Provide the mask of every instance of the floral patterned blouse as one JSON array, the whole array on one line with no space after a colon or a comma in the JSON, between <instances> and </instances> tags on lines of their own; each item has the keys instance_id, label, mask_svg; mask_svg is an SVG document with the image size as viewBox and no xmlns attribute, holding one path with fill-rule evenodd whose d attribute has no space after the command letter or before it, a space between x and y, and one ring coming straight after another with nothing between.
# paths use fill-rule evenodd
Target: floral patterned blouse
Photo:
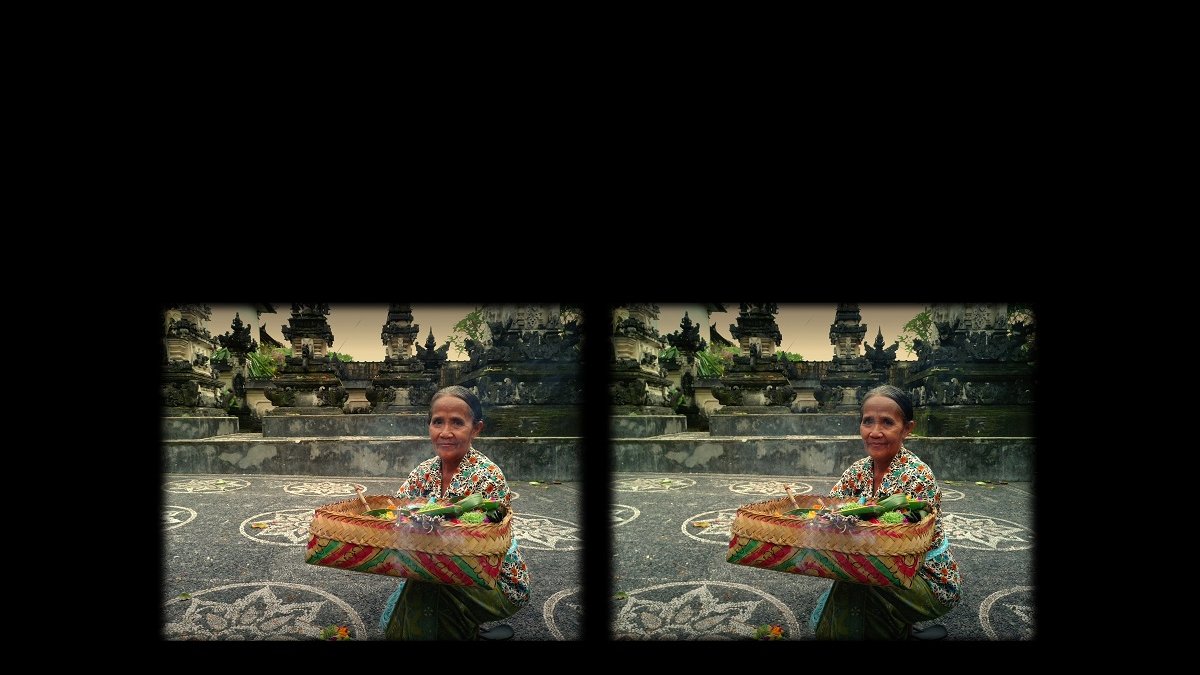
<instances>
[{"instance_id":1,"label":"floral patterned blouse","mask_svg":"<svg viewBox=\"0 0 1200 675\"><path fill-rule=\"evenodd\" d=\"M941 491L930 468L913 453L902 446L890 463L888 472L881 481L879 490L872 494L873 478L873 462L869 456L857 461L848 468L830 491L829 497L856 498L862 496L879 501L891 495L903 493L915 499L930 502L936 519L933 543L934 551L940 547L944 536L941 518ZM942 552L928 557L919 573L928 581L934 593L947 608L953 608L961 599L961 577L957 563L947 546Z\"/></svg>"},{"instance_id":2,"label":"floral patterned blouse","mask_svg":"<svg viewBox=\"0 0 1200 675\"><path fill-rule=\"evenodd\" d=\"M500 501L506 505L510 502L509 490L504 475L497 465L472 447L462 460L446 491L447 498L480 494L486 499ZM442 498L441 459L435 456L419 464L397 490L396 496L415 499ZM530 598L529 572L519 550L514 547L505 557L502 563L498 584L503 593L518 607L526 605Z\"/></svg>"}]
</instances>

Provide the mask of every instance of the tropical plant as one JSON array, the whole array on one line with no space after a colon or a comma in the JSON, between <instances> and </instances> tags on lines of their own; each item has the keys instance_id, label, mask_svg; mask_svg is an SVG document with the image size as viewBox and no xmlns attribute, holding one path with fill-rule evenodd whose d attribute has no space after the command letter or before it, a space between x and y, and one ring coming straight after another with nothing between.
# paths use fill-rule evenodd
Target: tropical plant
<instances>
[{"instance_id":1,"label":"tropical plant","mask_svg":"<svg viewBox=\"0 0 1200 675\"><path fill-rule=\"evenodd\" d=\"M468 353L465 342L468 338L477 342L481 340L483 336L484 324L482 307L477 307L454 325L452 334L447 339L450 345L460 353Z\"/></svg>"},{"instance_id":2,"label":"tropical plant","mask_svg":"<svg viewBox=\"0 0 1200 675\"><path fill-rule=\"evenodd\" d=\"M330 359L336 359L342 362L353 362L354 358L350 355L332 351L328 353Z\"/></svg>"},{"instance_id":3,"label":"tropical plant","mask_svg":"<svg viewBox=\"0 0 1200 675\"><path fill-rule=\"evenodd\" d=\"M265 379L274 377L284 362L284 358L292 356L292 350L288 348L276 348L265 345L260 345L258 351L247 354L247 365L250 378Z\"/></svg>"},{"instance_id":4,"label":"tropical plant","mask_svg":"<svg viewBox=\"0 0 1200 675\"><path fill-rule=\"evenodd\" d=\"M781 358L785 358L792 362L800 362L804 361L804 357L797 353L793 353L781 350L780 350L776 352Z\"/></svg>"},{"instance_id":5,"label":"tropical plant","mask_svg":"<svg viewBox=\"0 0 1200 675\"><path fill-rule=\"evenodd\" d=\"M903 326L902 331L897 337L897 341L900 345L910 356L915 355L915 340L919 339L927 343L931 340L932 328L931 310L927 307L911 319Z\"/></svg>"}]
</instances>

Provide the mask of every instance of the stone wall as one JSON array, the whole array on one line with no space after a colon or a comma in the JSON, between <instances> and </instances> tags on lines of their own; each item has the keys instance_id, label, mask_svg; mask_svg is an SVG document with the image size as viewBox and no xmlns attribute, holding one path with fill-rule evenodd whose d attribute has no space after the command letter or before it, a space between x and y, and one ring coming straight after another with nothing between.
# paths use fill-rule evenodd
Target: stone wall
<instances>
[{"instance_id":1,"label":"stone wall","mask_svg":"<svg viewBox=\"0 0 1200 675\"><path fill-rule=\"evenodd\" d=\"M613 470L623 472L684 473L718 473L799 476L840 476L852 463L865 456L861 438L774 438L718 437L708 440L686 439L619 439L612 442ZM938 480L990 480L1033 481L1035 475L1034 456L1035 438L911 438L904 445L933 467Z\"/></svg>"},{"instance_id":2,"label":"stone wall","mask_svg":"<svg viewBox=\"0 0 1200 675\"><path fill-rule=\"evenodd\" d=\"M421 462L434 455L428 438L389 439L348 438L258 439L214 439L166 440L162 442L163 468L166 473L311 475L318 476L395 476L398 484ZM508 481L553 480L582 481L581 460L583 440L579 438L490 438L478 437L473 446L501 467Z\"/></svg>"}]
</instances>

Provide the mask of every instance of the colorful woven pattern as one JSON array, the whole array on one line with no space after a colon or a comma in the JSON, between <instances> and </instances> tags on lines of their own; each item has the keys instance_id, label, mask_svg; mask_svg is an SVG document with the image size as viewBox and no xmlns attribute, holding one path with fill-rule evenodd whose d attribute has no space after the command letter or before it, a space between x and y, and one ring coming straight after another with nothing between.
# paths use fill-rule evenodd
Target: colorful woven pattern
<instances>
[{"instance_id":1,"label":"colorful woven pattern","mask_svg":"<svg viewBox=\"0 0 1200 675\"><path fill-rule=\"evenodd\" d=\"M443 523L430 530L418 525L388 521L362 515L367 509L358 498L317 508L311 526L305 561L310 564L461 586L495 587L504 555L512 541L511 510L500 523ZM387 507L390 499L385 496L366 496L371 508Z\"/></svg>"},{"instance_id":2,"label":"colorful woven pattern","mask_svg":"<svg viewBox=\"0 0 1200 675\"><path fill-rule=\"evenodd\" d=\"M809 575L862 584L909 587L931 544L935 518L930 514L917 523L882 525L859 522L843 529L822 520L783 515L796 507L789 498L752 504L739 508L731 527L732 534L727 556L727 562L777 571ZM795 498L800 507L813 508L838 500L808 495Z\"/></svg>"},{"instance_id":3,"label":"colorful woven pattern","mask_svg":"<svg viewBox=\"0 0 1200 675\"><path fill-rule=\"evenodd\" d=\"M924 554L900 556L879 556L795 547L764 542L744 537L731 538L727 562L777 571L829 578L834 580L875 585L910 587L914 576L924 560Z\"/></svg>"}]
</instances>

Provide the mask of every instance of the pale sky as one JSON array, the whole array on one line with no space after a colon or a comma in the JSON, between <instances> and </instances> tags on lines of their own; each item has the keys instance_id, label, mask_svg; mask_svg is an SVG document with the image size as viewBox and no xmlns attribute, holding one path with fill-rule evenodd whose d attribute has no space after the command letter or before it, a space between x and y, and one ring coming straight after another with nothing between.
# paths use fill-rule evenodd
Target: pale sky
<instances>
[{"instance_id":1,"label":"pale sky","mask_svg":"<svg viewBox=\"0 0 1200 675\"><path fill-rule=\"evenodd\" d=\"M385 351L379 335L387 316L387 304L331 304L328 320L335 339L333 350L353 356L356 361L383 361ZM806 305L780 304L776 319L783 337L780 349L801 354L807 361L831 361L834 352L828 336L830 325L834 322L836 303ZM893 343L905 323L926 307L920 304L861 304L859 312L868 330L863 342L873 345L877 329L882 329L886 347ZM442 345L451 334L453 326L476 306L412 304L413 323L420 326L417 342L423 345L431 328L437 344ZM207 326L214 337L229 331L235 312L240 312L243 322L252 326L252 337L259 340L252 305L211 305L212 315ZM658 325L661 335L677 331L685 310L697 322L702 305L661 304ZM268 332L274 338L286 344L281 328L289 320L291 303L274 303L277 313L263 315ZM711 314L710 321L725 338L730 339L729 325L736 322L739 303L723 303L727 312ZM467 356L451 348L449 355L450 360L466 360ZM901 348L896 357L901 360L912 360L916 357ZM701 337L709 341L707 326L701 326Z\"/></svg>"},{"instance_id":2,"label":"pale sky","mask_svg":"<svg viewBox=\"0 0 1200 675\"><path fill-rule=\"evenodd\" d=\"M380 335L387 318L388 304L330 304L330 313L327 317L334 339L333 351L351 355L355 361L382 361L386 354ZM437 345L442 346L451 334L454 325L474 309L476 305L436 305L412 304L413 323L420 328L415 341L423 346L431 328ZM254 325L254 311L251 305L209 305L213 312L207 327L214 337L231 331L230 325L236 312L240 312L241 320L248 325ZM272 303L277 313L262 315L269 335L287 345L281 327L287 325L291 312L291 303ZM467 354L460 354L452 347L448 355L450 360L467 360ZM258 342L257 326L252 329L252 337Z\"/></svg>"}]
</instances>

